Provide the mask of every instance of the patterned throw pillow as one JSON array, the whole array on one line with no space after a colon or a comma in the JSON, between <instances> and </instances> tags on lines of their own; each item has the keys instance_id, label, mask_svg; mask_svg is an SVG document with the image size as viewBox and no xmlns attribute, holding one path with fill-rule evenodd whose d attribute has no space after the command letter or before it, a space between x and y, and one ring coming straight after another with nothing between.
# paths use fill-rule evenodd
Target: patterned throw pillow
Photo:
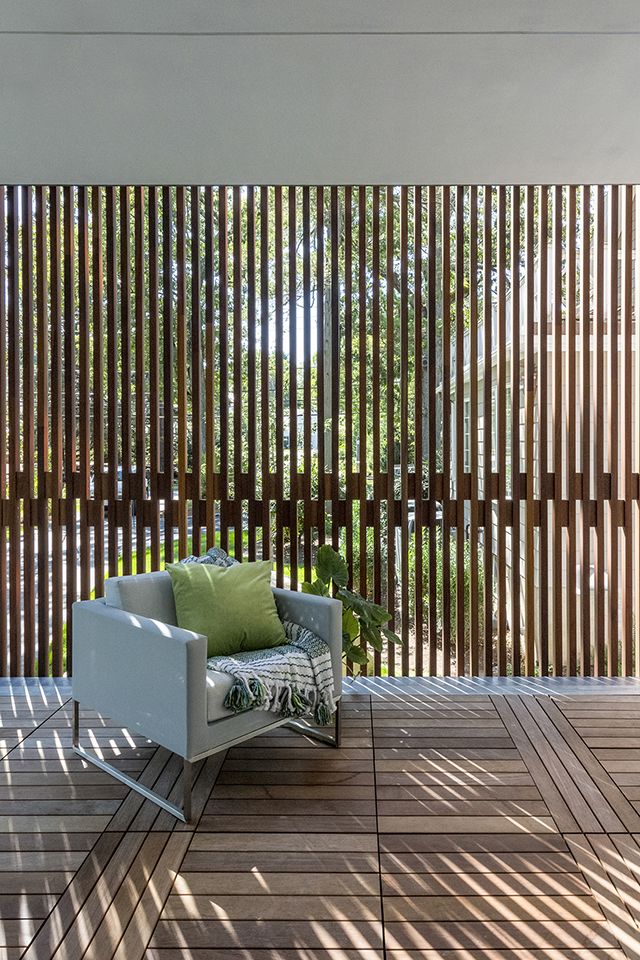
<instances>
[{"instance_id":1,"label":"patterned throw pillow","mask_svg":"<svg viewBox=\"0 0 640 960\"><path fill-rule=\"evenodd\" d=\"M214 565L220 567L230 567L239 563L237 559L230 557L222 548L216 547L211 547L205 555L199 556L192 555L180 561L182 564L194 563Z\"/></svg>"}]
</instances>

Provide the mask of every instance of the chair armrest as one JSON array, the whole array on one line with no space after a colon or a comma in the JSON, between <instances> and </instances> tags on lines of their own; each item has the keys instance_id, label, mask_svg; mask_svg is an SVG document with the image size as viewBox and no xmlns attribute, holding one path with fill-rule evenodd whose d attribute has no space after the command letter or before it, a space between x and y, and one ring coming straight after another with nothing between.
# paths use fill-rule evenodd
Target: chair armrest
<instances>
[{"instance_id":1,"label":"chair armrest","mask_svg":"<svg viewBox=\"0 0 640 960\"><path fill-rule=\"evenodd\" d=\"M280 618L296 623L312 631L327 643L331 650L334 679L335 695L337 699L341 694L343 668L342 663L342 603L338 600L285 589L273 588L275 598Z\"/></svg>"},{"instance_id":2,"label":"chair armrest","mask_svg":"<svg viewBox=\"0 0 640 960\"><path fill-rule=\"evenodd\" d=\"M207 640L205 636L110 606L102 600L76 602L73 607L73 699L108 716L184 757L189 757L190 745L197 730L206 724L206 668Z\"/></svg>"}]
</instances>

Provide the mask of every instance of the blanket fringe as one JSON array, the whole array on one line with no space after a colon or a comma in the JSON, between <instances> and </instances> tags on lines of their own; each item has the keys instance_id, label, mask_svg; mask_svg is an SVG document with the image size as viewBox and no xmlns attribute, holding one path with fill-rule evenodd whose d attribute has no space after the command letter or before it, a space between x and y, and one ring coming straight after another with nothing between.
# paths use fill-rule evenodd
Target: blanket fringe
<instances>
[{"instance_id":1,"label":"blanket fringe","mask_svg":"<svg viewBox=\"0 0 640 960\"><path fill-rule=\"evenodd\" d=\"M284 628L291 645L299 648L311 661L315 685L298 686L294 681L295 669L286 671L288 677L277 678L277 670L268 670L268 680L260 679L260 652L241 653L236 657L211 657L208 662L209 668L221 670L233 676L233 683L224 697L223 706L236 714L253 709L275 712L284 718L298 718L310 714L318 725L323 726L330 724L336 708L333 695L333 683L327 680L327 674L331 671L326 644L308 630L285 620ZM308 680L301 670L299 680ZM318 683L318 675L322 675L322 684ZM251 660L257 661L254 666Z\"/></svg>"},{"instance_id":2,"label":"blanket fringe","mask_svg":"<svg viewBox=\"0 0 640 960\"><path fill-rule=\"evenodd\" d=\"M324 702L320 702L316 706L314 714L314 718L317 723L322 726L328 725L331 721L332 715L328 705Z\"/></svg>"},{"instance_id":3,"label":"blanket fringe","mask_svg":"<svg viewBox=\"0 0 640 960\"><path fill-rule=\"evenodd\" d=\"M237 677L226 695L222 705L236 713L245 711L251 708L262 708L269 699L269 691L266 685L257 677L249 678Z\"/></svg>"},{"instance_id":4,"label":"blanket fringe","mask_svg":"<svg viewBox=\"0 0 640 960\"><path fill-rule=\"evenodd\" d=\"M279 713L283 717L297 718L312 713L317 724L324 726L330 724L335 710L335 702L319 699L315 690L302 690L283 683L276 683L271 690L257 677L249 678L237 677L224 698L223 705L235 713L243 712L249 709L260 709Z\"/></svg>"}]
</instances>

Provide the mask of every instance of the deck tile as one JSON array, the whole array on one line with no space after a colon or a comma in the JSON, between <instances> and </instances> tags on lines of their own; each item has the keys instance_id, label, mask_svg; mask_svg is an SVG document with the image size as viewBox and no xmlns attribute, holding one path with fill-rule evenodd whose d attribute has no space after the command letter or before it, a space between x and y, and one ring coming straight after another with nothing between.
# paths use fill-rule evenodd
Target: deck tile
<instances>
[{"instance_id":1,"label":"deck tile","mask_svg":"<svg viewBox=\"0 0 640 960\"><path fill-rule=\"evenodd\" d=\"M0 683L0 960L365 960L640 960L640 739L633 729L640 718L640 688L595 692L589 686L446 681L356 681L344 701L344 740L341 750L331 750L281 728L197 766L194 795L195 823L185 826L71 752L69 685L20 681ZM123 769L170 796L180 789L179 759L103 717L86 710L82 728Z\"/></svg>"}]
</instances>

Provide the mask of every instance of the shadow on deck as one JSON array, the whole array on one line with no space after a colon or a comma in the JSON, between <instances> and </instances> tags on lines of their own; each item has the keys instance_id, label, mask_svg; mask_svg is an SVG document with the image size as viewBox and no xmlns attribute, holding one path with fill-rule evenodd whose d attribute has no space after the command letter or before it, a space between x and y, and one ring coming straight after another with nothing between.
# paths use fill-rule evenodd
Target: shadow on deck
<instances>
[{"instance_id":1,"label":"shadow on deck","mask_svg":"<svg viewBox=\"0 0 640 960\"><path fill-rule=\"evenodd\" d=\"M199 770L194 793L195 824L187 827L71 753L69 681L0 681L2 771L0 792L0 960L61 958L195 960L419 960L614 960L640 957L640 684L630 680L370 680L350 683L345 694L343 747L336 752L281 728L206 761ZM170 795L182 769L178 759L99 716L82 712L87 741L155 789Z\"/></svg>"}]
</instances>

